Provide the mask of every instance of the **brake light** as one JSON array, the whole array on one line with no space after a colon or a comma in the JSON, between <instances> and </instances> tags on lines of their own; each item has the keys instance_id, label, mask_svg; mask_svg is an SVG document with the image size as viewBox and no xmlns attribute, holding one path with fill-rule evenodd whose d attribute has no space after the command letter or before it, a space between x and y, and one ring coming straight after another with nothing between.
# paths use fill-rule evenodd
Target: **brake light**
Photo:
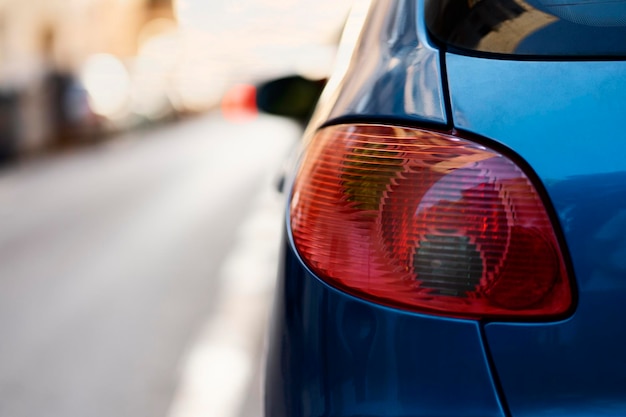
<instances>
[{"instance_id":1,"label":"brake light","mask_svg":"<svg viewBox=\"0 0 626 417\"><path fill-rule=\"evenodd\" d=\"M519 167L500 153L453 135L423 130L377 125L341 125L324 128L316 134L303 161L294 186L291 204L291 226L296 247L305 262L321 278L330 284L361 297L390 306L460 317L545 317L564 313L571 306L571 292L562 255L550 220L535 187Z\"/></svg>"}]
</instances>

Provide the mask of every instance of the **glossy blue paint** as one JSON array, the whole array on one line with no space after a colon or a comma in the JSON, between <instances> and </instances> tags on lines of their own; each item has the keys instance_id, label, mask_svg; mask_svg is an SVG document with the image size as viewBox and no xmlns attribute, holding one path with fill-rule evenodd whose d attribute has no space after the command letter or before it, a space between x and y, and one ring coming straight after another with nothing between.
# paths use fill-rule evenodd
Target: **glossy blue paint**
<instances>
[{"instance_id":1,"label":"glossy blue paint","mask_svg":"<svg viewBox=\"0 0 626 417\"><path fill-rule=\"evenodd\" d=\"M626 169L623 156L624 136L621 130L626 116L624 101L626 94L626 61L610 62L568 62L518 61L486 59L450 54L446 54L448 77L455 127L478 133L505 144L522 156L546 183L564 180L573 176L618 172Z\"/></svg>"},{"instance_id":2,"label":"glossy blue paint","mask_svg":"<svg viewBox=\"0 0 626 417\"><path fill-rule=\"evenodd\" d=\"M266 381L266 416L279 417L349 416L412 417L465 416L504 417L491 379L481 340L480 329L476 322L424 316L375 305L333 289L311 274L295 253L291 243L286 243L283 252L283 260L271 330Z\"/></svg>"},{"instance_id":3,"label":"glossy blue paint","mask_svg":"<svg viewBox=\"0 0 626 417\"><path fill-rule=\"evenodd\" d=\"M424 1L391 0L383 2L375 2L371 8L361 40L353 53L350 66L345 74L338 74L343 79L336 84L332 78L328 85L336 85L341 94L335 94L331 91L326 92L322 99L328 99L323 114L315 119L322 122L340 117L369 118L379 118L390 117L446 124L446 117L440 71L439 52L429 43L424 23L416 17L423 12Z\"/></svg>"},{"instance_id":4,"label":"glossy blue paint","mask_svg":"<svg viewBox=\"0 0 626 417\"><path fill-rule=\"evenodd\" d=\"M523 62L491 60L447 54L446 58L455 126L497 141L512 149L532 167L543 182L556 211L572 261L579 296L576 311L569 319L557 323L535 324L492 323L485 326L487 341L513 417L535 416L626 416L626 270L626 138L622 126L626 116L624 101L626 94L626 62Z\"/></svg>"}]
</instances>

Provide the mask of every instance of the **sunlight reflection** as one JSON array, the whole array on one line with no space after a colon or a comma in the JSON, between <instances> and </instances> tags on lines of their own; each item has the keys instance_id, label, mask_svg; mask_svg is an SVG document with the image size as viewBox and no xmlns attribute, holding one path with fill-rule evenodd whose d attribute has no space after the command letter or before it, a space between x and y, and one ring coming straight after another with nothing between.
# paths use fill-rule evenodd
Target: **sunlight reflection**
<instances>
[{"instance_id":1,"label":"sunlight reflection","mask_svg":"<svg viewBox=\"0 0 626 417\"><path fill-rule=\"evenodd\" d=\"M95 113L108 117L115 117L121 114L126 110L131 86L130 78L128 72L120 60L113 55L105 54L97 54L89 58L84 65L82 73L82 80L89 95L89 100L91 107Z\"/></svg>"}]
</instances>

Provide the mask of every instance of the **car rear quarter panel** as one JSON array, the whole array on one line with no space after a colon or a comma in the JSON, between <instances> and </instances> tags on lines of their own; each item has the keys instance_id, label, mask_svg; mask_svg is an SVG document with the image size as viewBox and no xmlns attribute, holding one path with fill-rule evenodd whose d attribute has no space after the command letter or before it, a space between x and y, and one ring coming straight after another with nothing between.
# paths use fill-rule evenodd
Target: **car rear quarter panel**
<instances>
[{"instance_id":1,"label":"car rear quarter panel","mask_svg":"<svg viewBox=\"0 0 626 417\"><path fill-rule=\"evenodd\" d=\"M340 50L338 69L331 78L322 96L310 127L315 128L329 121L351 119L368 120L405 119L418 122L443 124L447 122L440 64L440 55L438 49L428 42L425 25L418 17L423 14L424 0L387 0L373 2L365 12L367 18L348 22ZM355 37L349 34L360 33Z\"/></svg>"},{"instance_id":2,"label":"car rear quarter panel","mask_svg":"<svg viewBox=\"0 0 626 417\"><path fill-rule=\"evenodd\" d=\"M425 316L388 308L361 300L329 287L308 270L293 249L293 244L290 239L285 245L271 332L266 381L265 415L275 417L307 417L322 416L345 417L363 416L414 417L503 417L481 340L481 333L477 322Z\"/></svg>"}]
</instances>

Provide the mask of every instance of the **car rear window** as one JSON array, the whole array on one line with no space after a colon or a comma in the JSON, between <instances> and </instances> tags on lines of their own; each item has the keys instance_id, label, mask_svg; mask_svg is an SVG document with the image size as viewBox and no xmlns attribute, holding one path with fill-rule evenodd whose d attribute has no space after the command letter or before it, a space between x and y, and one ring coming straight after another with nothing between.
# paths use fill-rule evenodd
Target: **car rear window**
<instances>
[{"instance_id":1,"label":"car rear window","mask_svg":"<svg viewBox=\"0 0 626 417\"><path fill-rule=\"evenodd\" d=\"M451 48L465 51L524 56L626 57L626 0L428 0L426 12L427 27L435 39Z\"/></svg>"}]
</instances>

